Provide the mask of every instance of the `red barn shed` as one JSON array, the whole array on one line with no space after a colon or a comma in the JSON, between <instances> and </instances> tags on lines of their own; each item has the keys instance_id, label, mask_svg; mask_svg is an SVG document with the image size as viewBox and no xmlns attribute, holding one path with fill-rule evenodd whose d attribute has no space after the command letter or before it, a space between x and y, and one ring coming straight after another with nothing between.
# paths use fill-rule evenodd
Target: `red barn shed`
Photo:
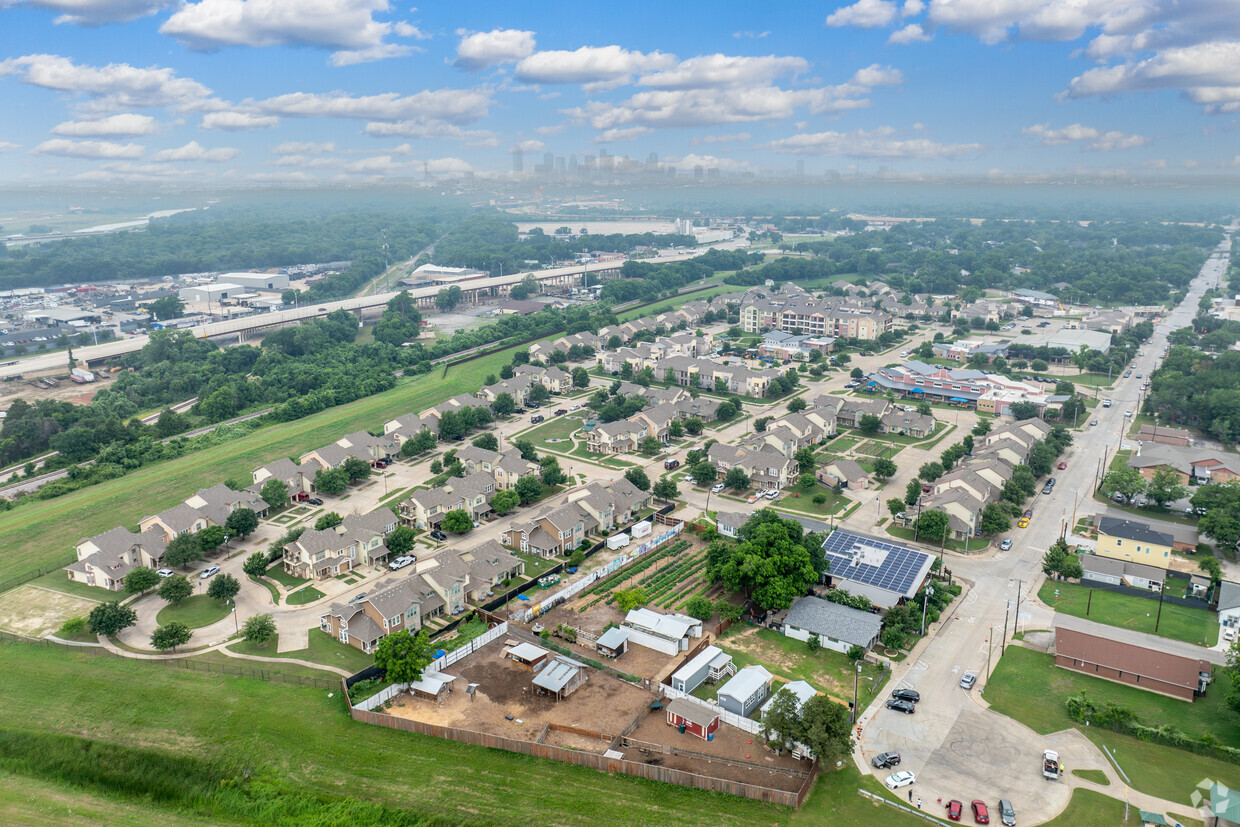
<instances>
[{"instance_id":1,"label":"red barn shed","mask_svg":"<svg viewBox=\"0 0 1240 827\"><path fill-rule=\"evenodd\" d=\"M667 723L672 726L684 727L684 731L692 734L704 740L709 740L709 736L718 730L720 723L719 714L702 705L685 698L678 698L671 701L667 707Z\"/></svg>"}]
</instances>

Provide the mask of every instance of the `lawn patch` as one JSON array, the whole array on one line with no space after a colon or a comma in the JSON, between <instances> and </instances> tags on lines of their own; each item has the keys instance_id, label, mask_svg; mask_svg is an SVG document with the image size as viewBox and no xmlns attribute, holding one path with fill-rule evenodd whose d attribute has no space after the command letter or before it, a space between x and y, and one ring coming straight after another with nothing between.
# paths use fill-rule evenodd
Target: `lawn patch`
<instances>
[{"instance_id":1,"label":"lawn patch","mask_svg":"<svg viewBox=\"0 0 1240 827\"><path fill-rule=\"evenodd\" d=\"M1047 580L1039 590L1038 599L1058 612L1112 626L1131 629L1193 644L1211 646L1218 642L1219 626L1214 614L1205 609L1194 609L1163 601L1160 609L1158 600L1117 593L1103 589L1091 589L1083 585Z\"/></svg>"},{"instance_id":2,"label":"lawn patch","mask_svg":"<svg viewBox=\"0 0 1240 827\"><path fill-rule=\"evenodd\" d=\"M326 595L313 586L308 586L296 591L290 593L286 599L286 605L303 605L323 598Z\"/></svg>"},{"instance_id":3,"label":"lawn patch","mask_svg":"<svg viewBox=\"0 0 1240 827\"><path fill-rule=\"evenodd\" d=\"M307 579L295 577L285 571L281 562L277 562L267 568L265 575L266 577L276 581L288 589L293 589L309 582Z\"/></svg>"},{"instance_id":4,"label":"lawn patch","mask_svg":"<svg viewBox=\"0 0 1240 827\"><path fill-rule=\"evenodd\" d=\"M1104 786L1109 786L1111 782L1105 771L1094 769L1072 769L1070 772L1075 776L1094 783Z\"/></svg>"},{"instance_id":5,"label":"lawn patch","mask_svg":"<svg viewBox=\"0 0 1240 827\"><path fill-rule=\"evenodd\" d=\"M203 594L188 597L178 606L169 604L160 610L156 619L158 624L164 625L177 620L192 629L208 626L228 616L230 611L229 605Z\"/></svg>"}]
</instances>

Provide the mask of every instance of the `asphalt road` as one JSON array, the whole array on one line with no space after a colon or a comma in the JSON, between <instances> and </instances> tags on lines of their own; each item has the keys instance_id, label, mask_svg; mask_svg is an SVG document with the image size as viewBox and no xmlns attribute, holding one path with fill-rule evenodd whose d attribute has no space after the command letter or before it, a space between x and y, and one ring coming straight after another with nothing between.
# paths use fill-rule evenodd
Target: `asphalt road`
<instances>
[{"instance_id":1,"label":"asphalt road","mask_svg":"<svg viewBox=\"0 0 1240 827\"><path fill-rule=\"evenodd\" d=\"M1040 737L1016 722L984 708L984 690L1004 640L1017 629L1050 629L1058 621L1051 610L1030 599L1043 578L1039 560L1082 502L1091 502L1091 487L1105 456L1112 456L1129 421L1123 411L1136 410L1140 383L1135 373L1154 370L1170 331L1190 324L1201 294L1225 272L1226 261L1209 260L1181 304L1161 322L1135 363L1134 376L1119 381L1111 395L1113 407L1095 410L1099 425L1079 433L1065 457L1069 469L1057 472L1060 481L1051 494L1034 496L1031 526L1014 532L1012 550L969 558L948 553L947 564L968 587L961 603L925 645L893 670L892 686L915 687L923 697L916 714L908 717L885 708L880 697L859 718L864 730L856 757L864 768L876 753L895 748L904 754L903 768L918 775L913 794L928 802L980 798L991 803L1008 797L1023 820L1050 818L1066 806L1072 777L1049 783L1040 776L1041 751L1057 747L1070 767L1107 769L1106 759L1081 736L1073 731ZM959 677L967 670L979 675L978 686L970 692L959 687ZM883 778L891 771L875 771Z\"/></svg>"}]
</instances>

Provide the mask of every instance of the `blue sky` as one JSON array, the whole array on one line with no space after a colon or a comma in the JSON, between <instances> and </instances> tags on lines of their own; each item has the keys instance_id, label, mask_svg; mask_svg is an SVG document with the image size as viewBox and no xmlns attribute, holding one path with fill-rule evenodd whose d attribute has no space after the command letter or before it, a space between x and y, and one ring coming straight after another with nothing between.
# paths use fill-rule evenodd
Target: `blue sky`
<instances>
[{"instance_id":1,"label":"blue sky","mask_svg":"<svg viewBox=\"0 0 1240 827\"><path fill-rule=\"evenodd\" d=\"M899 174L969 174L1021 180L1101 172L1134 176L1231 176L1240 170L1240 11L1237 0L860 0L854 3L438 3L428 8L362 0L0 0L0 184L208 182L217 184L360 183L460 174L509 175L513 146L525 149L527 171L547 153L580 158L603 151L644 161L651 152L684 172L696 164L732 172L778 173L804 162L806 172L888 169Z\"/></svg>"}]
</instances>

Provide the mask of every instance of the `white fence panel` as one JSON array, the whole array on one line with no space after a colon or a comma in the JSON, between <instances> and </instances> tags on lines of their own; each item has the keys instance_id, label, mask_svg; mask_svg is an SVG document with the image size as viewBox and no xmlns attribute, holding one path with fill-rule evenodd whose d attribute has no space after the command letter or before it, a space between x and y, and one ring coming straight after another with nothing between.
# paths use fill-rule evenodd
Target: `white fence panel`
<instances>
[{"instance_id":1,"label":"white fence panel","mask_svg":"<svg viewBox=\"0 0 1240 827\"><path fill-rule=\"evenodd\" d=\"M482 635L466 644L434 660L425 668L424 672L439 672L501 636L508 634L509 627L506 621L497 625ZM373 696L355 704L355 708L371 711L378 706L406 691L410 685L406 684L392 684Z\"/></svg>"}]
</instances>

